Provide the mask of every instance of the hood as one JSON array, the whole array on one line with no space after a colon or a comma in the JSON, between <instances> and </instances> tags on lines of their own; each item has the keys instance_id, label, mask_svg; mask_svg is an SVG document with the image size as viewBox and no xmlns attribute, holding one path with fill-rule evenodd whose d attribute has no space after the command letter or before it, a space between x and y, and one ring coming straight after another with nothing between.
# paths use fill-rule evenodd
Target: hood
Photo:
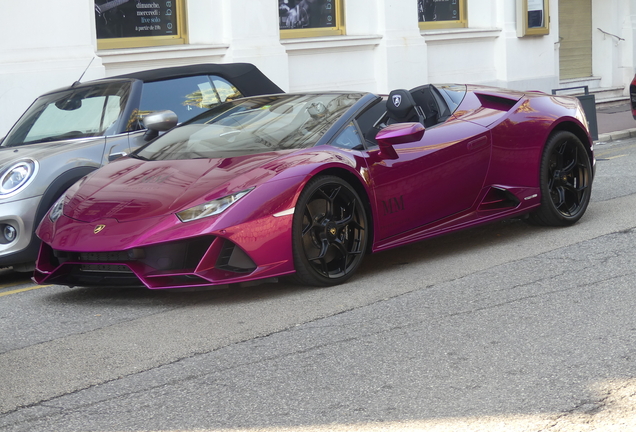
<instances>
[{"instance_id":1,"label":"hood","mask_svg":"<svg viewBox=\"0 0 636 432\"><path fill-rule=\"evenodd\" d=\"M39 161L56 154L68 152L76 152L81 148L93 146L97 144L104 144L106 138L102 136L98 137L85 139L75 139L32 144L9 147L4 147L0 146L0 170L15 161L26 158L30 158Z\"/></svg>"},{"instance_id":2,"label":"hood","mask_svg":"<svg viewBox=\"0 0 636 432\"><path fill-rule=\"evenodd\" d=\"M264 153L231 158L152 161L144 161L131 158L120 159L96 171L75 185L68 191L64 215L79 221L92 222L106 218L114 218L120 222L144 219L170 214L209 201L256 186L268 180L285 168L285 164L277 162L288 151Z\"/></svg>"}]
</instances>

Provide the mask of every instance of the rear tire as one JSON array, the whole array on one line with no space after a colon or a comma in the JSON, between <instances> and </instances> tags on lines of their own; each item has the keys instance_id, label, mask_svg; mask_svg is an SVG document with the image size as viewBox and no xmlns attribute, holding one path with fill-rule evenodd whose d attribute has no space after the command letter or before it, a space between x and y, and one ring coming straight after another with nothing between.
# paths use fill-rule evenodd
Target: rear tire
<instances>
[{"instance_id":1,"label":"rear tire","mask_svg":"<svg viewBox=\"0 0 636 432\"><path fill-rule=\"evenodd\" d=\"M573 133L565 131L559 131L549 136L544 149L540 169L541 206L529 215L528 222L538 225L549 226L569 226L578 221L584 214L590 201L592 182L592 171L591 162L586 149L582 142Z\"/></svg>"},{"instance_id":2,"label":"rear tire","mask_svg":"<svg viewBox=\"0 0 636 432\"><path fill-rule=\"evenodd\" d=\"M294 279L301 284L324 287L342 283L350 278L363 260L368 238L367 217L364 205L356 192L347 182L336 176L320 176L309 181L300 195L293 218L292 235L294 261L296 272Z\"/></svg>"}]
</instances>

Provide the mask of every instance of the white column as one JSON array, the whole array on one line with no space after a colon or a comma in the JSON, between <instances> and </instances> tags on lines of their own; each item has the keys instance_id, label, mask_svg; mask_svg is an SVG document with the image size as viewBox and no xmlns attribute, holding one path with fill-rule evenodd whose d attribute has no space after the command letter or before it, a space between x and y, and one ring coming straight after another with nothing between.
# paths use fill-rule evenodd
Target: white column
<instances>
[{"instance_id":1,"label":"white column","mask_svg":"<svg viewBox=\"0 0 636 432\"><path fill-rule=\"evenodd\" d=\"M284 90L288 90L289 86L288 61L286 51L280 43L277 2L273 0L267 1L243 0L223 0L222 16L217 16L210 21L211 25L218 20L224 20L224 39L230 43L225 60L227 62L247 62L255 64L266 75Z\"/></svg>"},{"instance_id":2,"label":"white column","mask_svg":"<svg viewBox=\"0 0 636 432\"><path fill-rule=\"evenodd\" d=\"M375 0L379 12L378 17L378 33L384 36L377 49L375 60L376 74L379 92L388 92L394 89L403 88L409 89L428 82L427 55L427 47L418 27L417 1L413 0ZM360 8L356 13L361 13Z\"/></svg>"},{"instance_id":3,"label":"white column","mask_svg":"<svg viewBox=\"0 0 636 432\"><path fill-rule=\"evenodd\" d=\"M536 90L548 92L559 86L558 69L558 1L550 1L549 17L550 21L549 34L533 36L517 37L517 20L516 1L508 0L496 0L496 26L502 29L501 35L495 42L495 68L497 72L498 85L518 90Z\"/></svg>"}]
</instances>

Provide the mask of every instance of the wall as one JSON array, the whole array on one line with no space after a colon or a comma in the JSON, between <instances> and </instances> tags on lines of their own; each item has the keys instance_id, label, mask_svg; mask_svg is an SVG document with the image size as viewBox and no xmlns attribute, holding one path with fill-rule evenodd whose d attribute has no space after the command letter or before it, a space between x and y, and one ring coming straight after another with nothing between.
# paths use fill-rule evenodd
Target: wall
<instances>
[{"instance_id":1,"label":"wall","mask_svg":"<svg viewBox=\"0 0 636 432\"><path fill-rule=\"evenodd\" d=\"M79 79L81 75L95 56L92 27L94 18L93 6L83 0L59 0L55 2L38 2L36 9L30 2L3 1L0 17L0 27L4 35L0 43L0 137L4 136L8 130L35 98L44 92L70 84ZM97 78L104 75L104 70L99 59L95 59L83 79Z\"/></svg>"},{"instance_id":2,"label":"wall","mask_svg":"<svg viewBox=\"0 0 636 432\"><path fill-rule=\"evenodd\" d=\"M47 91L76 81L93 58L84 80L155 67L210 62L252 62L286 91L345 89L388 93L393 88L408 88L429 82L462 82L495 85L517 89L550 90L559 86L558 67L558 0L550 0L551 30L549 35L518 38L516 34L516 0L468 0L468 28L419 31L416 0L345 0L346 36L279 39L276 0L187 0L188 45L166 47L96 50L93 3L82 0L59 0L55 2L38 2L38 9L34 11L30 2L4 2L0 25L10 36L0 40L0 137L4 135L35 97ZM593 0L594 32L594 73L600 86L627 86L634 73L635 52L636 0ZM619 36L622 40L604 36L596 27Z\"/></svg>"}]
</instances>

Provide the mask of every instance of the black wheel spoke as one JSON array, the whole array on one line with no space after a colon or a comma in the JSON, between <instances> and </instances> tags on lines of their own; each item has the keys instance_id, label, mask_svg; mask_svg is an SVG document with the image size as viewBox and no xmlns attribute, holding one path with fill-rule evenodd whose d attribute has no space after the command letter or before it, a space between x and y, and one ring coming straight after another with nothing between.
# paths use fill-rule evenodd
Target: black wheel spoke
<instances>
[{"instance_id":1,"label":"black wheel spoke","mask_svg":"<svg viewBox=\"0 0 636 432\"><path fill-rule=\"evenodd\" d=\"M555 205L557 208L561 208L565 202L565 192L564 187L560 186L556 188L555 189L554 194L556 198L557 199L553 200Z\"/></svg>"},{"instance_id":2,"label":"black wheel spoke","mask_svg":"<svg viewBox=\"0 0 636 432\"><path fill-rule=\"evenodd\" d=\"M305 218L310 222L304 226L303 225L302 234L302 238L306 235L311 231L315 224L314 220L309 209L305 207Z\"/></svg>"},{"instance_id":3,"label":"black wheel spoke","mask_svg":"<svg viewBox=\"0 0 636 432\"><path fill-rule=\"evenodd\" d=\"M325 217L330 218L330 220L333 216L334 202L336 198L340 193L341 187L338 187L329 193L322 188L318 190L321 196L322 195L326 202L327 206L326 205Z\"/></svg>"},{"instance_id":4,"label":"black wheel spoke","mask_svg":"<svg viewBox=\"0 0 636 432\"><path fill-rule=\"evenodd\" d=\"M560 171L561 171L561 175L570 175L578 164L578 162L576 158L574 158L567 166L563 167Z\"/></svg>"},{"instance_id":5,"label":"black wheel spoke","mask_svg":"<svg viewBox=\"0 0 636 432\"><path fill-rule=\"evenodd\" d=\"M341 214L343 214L342 219L334 221L339 232L349 224L354 221L354 210L356 207L356 201L354 200L347 205L347 208L341 208Z\"/></svg>"},{"instance_id":6,"label":"black wheel spoke","mask_svg":"<svg viewBox=\"0 0 636 432\"><path fill-rule=\"evenodd\" d=\"M313 260L324 260L325 257L330 246L330 244L327 239L323 239L321 243L320 251L317 257L312 259Z\"/></svg>"}]
</instances>

